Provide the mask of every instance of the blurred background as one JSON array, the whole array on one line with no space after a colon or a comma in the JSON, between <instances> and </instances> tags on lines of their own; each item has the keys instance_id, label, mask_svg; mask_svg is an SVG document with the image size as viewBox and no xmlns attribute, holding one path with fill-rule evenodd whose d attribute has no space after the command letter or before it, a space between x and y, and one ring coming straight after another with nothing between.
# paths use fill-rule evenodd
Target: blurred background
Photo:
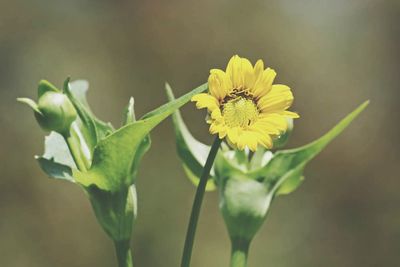
<instances>
[{"instance_id":1,"label":"blurred background","mask_svg":"<svg viewBox=\"0 0 400 267\"><path fill-rule=\"evenodd\" d=\"M371 103L367 110L315 160L305 170L306 181L294 194L276 199L272 207L268 219L252 244L249 267L370 266L398 266L400 258L400 181L397 169L400 164L398 138L400 134L399 116L400 50L400 4L399 0L275 1L144 1L108 0L32 1L17 0L0 2L0 267L116 266L113 245L97 224L88 201L79 187L69 183L48 179L32 157L42 152L44 134L27 107L16 103L15 98L21 96L36 98L37 82L44 78L61 87L68 74L74 79L87 79L90 83L89 100L97 116L119 126L122 110L131 95L135 97L137 114L142 114L166 102L164 83L168 80L178 96L205 82L210 68L225 68L230 57L235 54L250 58L254 63L259 57L278 72L277 82L290 85L295 95L294 110L301 114L288 147L296 147L317 138L363 101L370 99ZM133 237L135 266L178 266L195 189L185 177L176 154L171 122L167 119L152 132L153 146L143 160L138 179L139 214ZM218 196L216 192L207 193L202 211L193 258L193 267L228 266L230 249L228 237L218 209ZM211 142L204 119L204 112L196 111L192 103L183 107L184 117L195 136L205 142Z\"/></svg>"}]
</instances>

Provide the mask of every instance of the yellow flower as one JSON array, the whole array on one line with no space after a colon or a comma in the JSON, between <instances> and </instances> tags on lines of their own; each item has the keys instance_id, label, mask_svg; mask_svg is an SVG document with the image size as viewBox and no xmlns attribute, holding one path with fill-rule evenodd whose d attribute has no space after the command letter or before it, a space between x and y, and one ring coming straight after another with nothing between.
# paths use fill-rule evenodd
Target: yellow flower
<instances>
[{"instance_id":1,"label":"yellow flower","mask_svg":"<svg viewBox=\"0 0 400 267\"><path fill-rule=\"evenodd\" d=\"M211 134L218 134L221 139L226 137L229 144L241 150L247 147L254 152L259 144L267 148L271 148L273 143L272 138L280 135L286 131L288 126L287 118L299 118L298 114L287 110L292 104L294 98L289 86L278 84L273 84L276 73L273 69L269 68L264 70L264 64L262 60L258 60L253 67L249 60L235 55L230 60L225 71L218 69L211 69L208 81L209 93L203 93L195 95L191 100L195 102L198 109L207 108L210 116L207 121L210 125L209 129Z\"/></svg>"}]
</instances>

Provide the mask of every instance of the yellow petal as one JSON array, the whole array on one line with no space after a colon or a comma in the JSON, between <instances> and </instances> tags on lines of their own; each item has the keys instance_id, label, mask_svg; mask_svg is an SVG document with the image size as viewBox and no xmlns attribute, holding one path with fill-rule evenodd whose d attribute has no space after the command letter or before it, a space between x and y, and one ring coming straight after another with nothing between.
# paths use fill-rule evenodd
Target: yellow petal
<instances>
[{"instance_id":1,"label":"yellow petal","mask_svg":"<svg viewBox=\"0 0 400 267\"><path fill-rule=\"evenodd\" d=\"M254 86L255 80L254 70L252 65L250 61L249 60L245 58L241 58L241 68L243 79L243 87L246 88L251 88Z\"/></svg>"},{"instance_id":2,"label":"yellow petal","mask_svg":"<svg viewBox=\"0 0 400 267\"><path fill-rule=\"evenodd\" d=\"M264 69L264 64L262 60L261 59L257 61L254 67L254 71L255 81L257 81L262 73L263 73Z\"/></svg>"},{"instance_id":3,"label":"yellow petal","mask_svg":"<svg viewBox=\"0 0 400 267\"><path fill-rule=\"evenodd\" d=\"M255 83L254 87L252 89L253 94L256 99L258 99L264 96L271 90L273 82L276 76L276 72L272 69L270 68L266 68L268 69L264 70Z\"/></svg>"},{"instance_id":4,"label":"yellow petal","mask_svg":"<svg viewBox=\"0 0 400 267\"><path fill-rule=\"evenodd\" d=\"M261 116L257 122L258 125L260 125L264 124L264 126L268 125L268 130L272 131L273 129L275 132L275 134L279 134L286 131L288 126L288 123L286 117L276 113L273 113L269 114L265 114ZM260 127L262 127L263 126L258 126Z\"/></svg>"},{"instance_id":5,"label":"yellow petal","mask_svg":"<svg viewBox=\"0 0 400 267\"><path fill-rule=\"evenodd\" d=\"M231 80L232 82L233 88L239 88L244 85L243 84L242 66L242 62L241 58L237 55L236 55L232 57L228 63L226 70L226 72L228 76Z\"/></svg>"},{"instance_id":6,"label":"yellow petal","mask_svg":"<svg viewBox=\"0 0 400 267\"><path fill-rule=\"evenodd\" d=\"M225 137L227 133L227 128L224 124L215 122L213 122L210 126L209 130L211 134L218 134L220 139L221 139Z\"/></svg>"},{"instance_id":7,"label":"yellow petal","mask_svg":"<svg viewBox=\"0 0 400 267\"><path fill-rule=\"evenodd\" d=\"M270 135L263 133L259 133L258 131L257 135L258 139L258 143L267 148L267 149L272 148L273 144L272 139Z\"/></svg>"},{"instance_id":8,"label":"yellow petal","mask_svg":"<svg viewBox=\"0 0 400 267\"><path fill-rule=\"evenodd\" d=\"M194 102L196 102L196 107L199 109L206 108L211 112L215 110L215 109L219 109L219 103L216 98L210 95L205 93L200 93L202 94L198 94L192 97L191 101Z\"/></svg>"},{"instance_id":9,"label":"yellow petal","mask_svg":"<svg viewBox=\"0 0 400 267\"><path fill-rule=\"evenodd\" d=\"M232 83L228 75L223 71L219 69L212 69L211 71L210 69L209 83L209 87L210 93L218 99L221 100L228 94L232 91L233 88Z\"/></svg>"},{"instance_id":10,"label":"yellow petal","mask_svg":"<svg viewBox=\"0 0 400 267\"><path fill-rule=\"evenodd\" d=\"M268 149L272 148L273 147L273 143L272 139L269 135L265 135L265 136L260 137L259 141L261 145Z\"/></svg>"},{"instance_id":11,"label":"yellow petal","mask_svg":"<svg viewBox=\"0 0 400 267\"><path fill-rule=\"evenodd\" d=\"M211 113L211 119L219 122L222 122L223 119L222 114L220 109L218 108L219 109L214 109Z\"/></svg>"},{"instance_id":12,"label":"yellow petal","mask_svg":"<svg viewBox=\"0 0 400 267\"><path fill-rule=\"evenodd\" d=\"M261 98L257 103L258 106L263 113L273 113L283 111L290 107L292 103L294 98L292 93L289 87L285 85L273 85L271 91L266 95Z\"/></svg>"},{"instance_id":13,"label":"yellow petal","mask_svg":"<svg viewBox=\"0 0 400 267\"><path fill-rule=\"evenodd\" d=\"M257 134L251 131L243 131L238 137L236 144L239 149L242 150L247 146L251 151L255 151L257 148L257 140L258 142Z\"/></svg>"},{"instance_id":14,"label":"yellow petal","mask_svg":"<svg viewBox=\"0 0 400 267\"><path fill-rule=\"evenodd\" d=\"M300 117L297 113L289 111L284 111L280 113L281 115L289 118L298 118Z\"/></svg>"},{"instance_id":15,"label":"yellow petal","mask_svg":"<svg viewBox=\"0 0 400 267\"><path fill-rule=\"evenodd\" d=\"M251 130L258 132L264 135L277 135L281 134L281 132L275 125L268 120L260 119L252 125L250 127Z\"/></svg>"},{"instance_id":16,"label":"yellow petal","mask_svg":"<svg viewBox=\"0 0 400 267\"><path fill-rule=\"evenodd\" d=\"M234 127L232 128L228 128L227 133L228 142L230 142L232 144L236 144L239 136L240 131L241 132L239 128L238 127Z\"/></svg>"}]
</instances>

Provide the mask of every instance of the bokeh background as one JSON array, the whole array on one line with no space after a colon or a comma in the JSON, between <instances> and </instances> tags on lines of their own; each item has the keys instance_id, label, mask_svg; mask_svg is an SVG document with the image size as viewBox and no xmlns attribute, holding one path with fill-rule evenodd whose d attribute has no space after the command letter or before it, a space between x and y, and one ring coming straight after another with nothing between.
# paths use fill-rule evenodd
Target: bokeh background
<instances>
[{"instance_id":1,"label":"bokeh background","mask_svg":"<svg viewBox=\"0 0 400 267\"><path fill-rule=\"evenodd\" d=\"M164 82L169 81L178 96L205 82L210 68L224 68L230 57L237 53L254 61L260 58L278 71L277 81L291 86L295 95L294 109L301 114L288 147L294 147L308 142L321 135L367 98L372 101L368 109L305 170L306 182L295 193L275 200L266 223L252 244L249 267L277 266L282 267L339 266L398 266L400 258L400 178L398 174L399 161L400 31L400 4L399 0L229 1L161 1L93 0L45 1L13 0L0 3L0 267L115 266L113 245L97 224L88 201L80 188L72 184L48 179L40 170L32 156L42 152L44 132L37 126L30 110L14 101L19 96L36 97L37 82L44 78L60 86L68 74L74 79L89 79L91 86L88 99L99 117L119 125L123 108L132 94L136 98L136 114L143 114L165 102ZM142 162L137 184L139 196L139 216L134 230L133 243L136 267L178 266L191 205L195 189L185 177L176 154L171 122L167 119L152 132L153 146ZM193 258L193 267L227 266L230 252L228 237L217 206L218 195L214 192L207 194L203 208ZM183 108L184 116L194 134L202 141L211 143L203 113L195 110L191 103Z\"/></svg>"}]
</instances>

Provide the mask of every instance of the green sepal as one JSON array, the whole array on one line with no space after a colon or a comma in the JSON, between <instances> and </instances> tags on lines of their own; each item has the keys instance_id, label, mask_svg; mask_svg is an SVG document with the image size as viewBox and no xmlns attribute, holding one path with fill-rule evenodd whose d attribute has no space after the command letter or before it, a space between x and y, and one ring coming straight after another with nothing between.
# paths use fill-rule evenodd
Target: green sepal
<instances>
[{"instance_id":1,"label":"green sepal","mask_svg":"<svg viewBox=\"0 0 400 267\"><path fill-rule=\"evenodd\" d=\"M35 103L32 99L26 98L17 98L17 101L21 103L25 104L32 108L33 111L41 115L43 115L41 111L40 111L38 106L36 102Z\"/></svg>"},{"instance_id":2,"label":"green sepal","mask_svg":"<svg viewBox=\"0 0 400 267\"><path fill-rule=\"evenodd\" d=\"M183 168L187 176L192 183L197 186L200 180L201 175L207 158L210 151L211 147L202 143L193 137L184 122L181 115L179 109L173 113L172 118L176 140L176 144L178 155L182 162ZM213 169L211 169L209 178L206 187L206 191L211 191L216 189L216 187L213 175L214 175ZM166 82L166 91L169 102L175 100L173 92L169 84Z\"/></svg>"},{"instance_id":3,"label":"green sepal","mask_svg":"<svg viewBox=\"0 0 400 267\"><path fill-rule=\"evenodd\" d=\"M207 89L207 85L204 84L179 98L164 105L146 114L139 120L126 125L99 141L94 151L92 165L88 172L78 172L75 177L78 182L87 187L95 184L99 188L108 191L116 192L122 188L129 186L135 181L131 174L133 164L143 140L153 128L179 108L190 100L193 95L203 92Z\"/></svg>"},{"instance_id":4,"label":"green sepal","mask_svg":"<svg viewBox=\"0 0 400 267\"><path fill-rule=\"evenodd\" d=\"M57 88L52 84L46 80L42 80L39 82L38 89L38 98L39 98L44 95L44 94L48 92L52 92L61 93L61 90Z\"/></svg>"}]
</instances>

